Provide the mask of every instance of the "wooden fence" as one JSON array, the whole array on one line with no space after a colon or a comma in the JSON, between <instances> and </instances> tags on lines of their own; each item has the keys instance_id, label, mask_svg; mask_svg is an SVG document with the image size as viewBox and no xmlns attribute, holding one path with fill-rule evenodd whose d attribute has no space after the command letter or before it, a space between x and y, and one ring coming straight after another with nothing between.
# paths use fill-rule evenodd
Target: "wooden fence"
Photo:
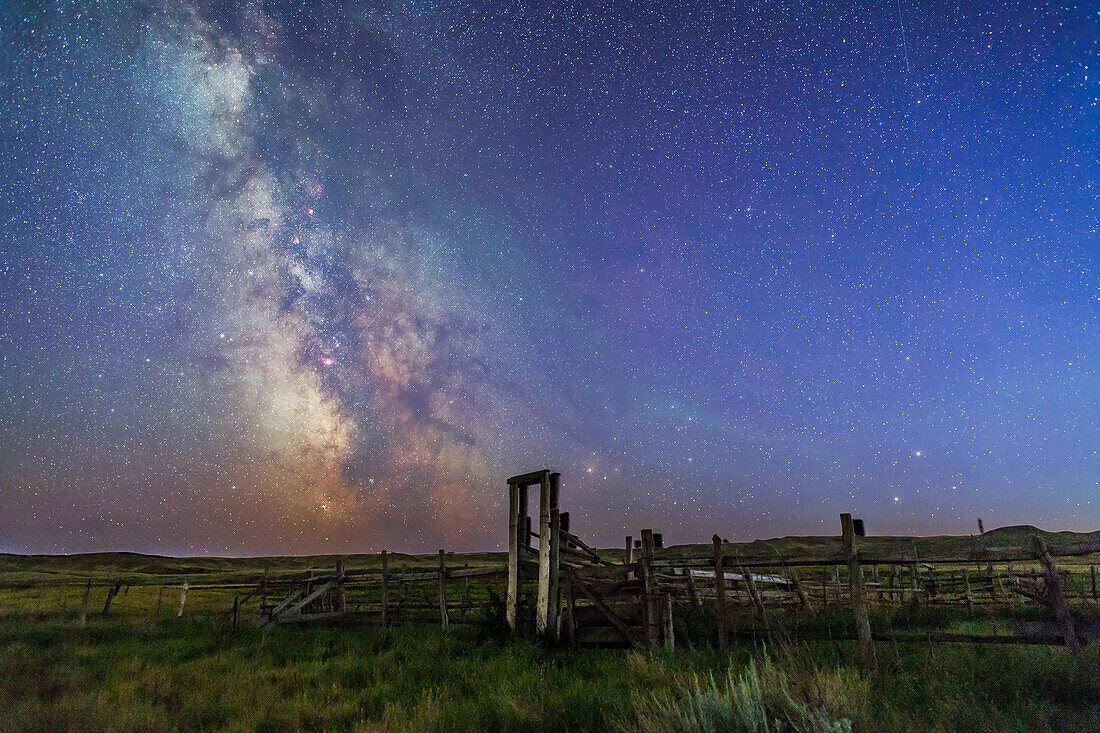
<instances>
[{"instance_id":1,"label":"wooden fence","mask_svg":"<svg viewBox=\"0 0 1100 733\"><path fill-rule=\"evenodd\" d=\"M848 513L840 516L839 535L737 543L714 536L710 543L663 548L660 535L644 528L637 543L628 537L624 549L596 550L570 530L568 513L559 511L560 475L541 470L509 479L508 552L466 556L439 551L432 560L388 553L334 560L331 566L292 573L270 572L233 582L205 581L196 577L143 588L156 593L155 615L183 618L197 592L237 629L245 618L262 626L357 619L375 624L433 623L446 631L454 623L476 623L577 646L620 645L642 649L714 643L723 650L742 637L856 640L861 664L869 669L877 665L875 642L951 642L1066 645L1074 655L1099 630L1096 567L1089 555L1100 555L1100 531L1085 535L996 530L975 536L922 538L856 536L857 524ZM998 633L967 634L952 630L897 628L893 618L950 608L973 617L998 619ZM105 616L131 589L131 581L121 576L95 589ZM83 627L92 608L93 582L63 586L79 595L78 624ZM539 491L538 533L528 513L528 491ZM1076 573L1058 564L1077 557Z\"/></svg>"}]
</instances>

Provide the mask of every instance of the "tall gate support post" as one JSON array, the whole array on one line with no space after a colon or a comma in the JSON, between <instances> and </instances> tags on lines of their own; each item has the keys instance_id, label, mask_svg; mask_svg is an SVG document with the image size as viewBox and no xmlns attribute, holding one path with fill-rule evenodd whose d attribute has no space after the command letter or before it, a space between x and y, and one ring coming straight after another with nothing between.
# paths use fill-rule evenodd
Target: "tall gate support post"
<instances>
[{"instance_id":1,"label":"tall gate support post","mask_svg":"<svg viewBox=\"0 0 1100 733\"><path fill-rule=\"evenodd\" d=\"M544 470L539 477L540 492L539 531L539 564L538 587L536 610L536 632L540 635L549 635L556 626L556 622L553 617L552 606L556 581L552 560L553 539L551 529L551 510L557 508L557 490L560 485L560 474L553 474Z\"/></svg>"},{"instance_id":2,"label":"tall gate support post","mask_svg":"<svg viewBox=\"0 0 1100 733\"><path fill-rule=\"evenodd\" d=\"M519 569L520 537L520 516L519 512L520 486L511 479L508 484L509 492L508 574L506 597L506 619L510 628L514 633L517 623L517 612L520 582Z\"/></svg>"},{"instance_id":3,"label":"tall gate support post","mask_svg":"<svg viewBox=\"0 0 1100 733\"><path fill-rule=\"evenodd\" d=\"M642 545L642 555L641 568L644 598L645 624L645 634L646 644L650 649L657 646L660 634L658 598L658 585L652 562L654 558L654 544L653 533L651 529L643 529L641 533Z\"/></svg>"},{"instance_id":4,"label":"tall gate support post","mask_svg":"<svg viewBox=\"0 0 1100 733\"><path fill-rule=\"evenodd\" d=\"M878 667L870 628L863 596L862 570L860 565L856 548L856 538L851 514L844 513L840 515L842 528L842 539L845 557L847 563L853 615L859 640L862 667L867 670L872 670Z\"/></svg>"}]
</instances>

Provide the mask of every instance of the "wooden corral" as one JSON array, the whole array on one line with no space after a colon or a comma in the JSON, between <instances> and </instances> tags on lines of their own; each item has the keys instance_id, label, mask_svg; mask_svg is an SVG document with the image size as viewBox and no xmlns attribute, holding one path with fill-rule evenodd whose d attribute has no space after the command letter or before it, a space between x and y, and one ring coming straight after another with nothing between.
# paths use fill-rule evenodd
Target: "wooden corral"
<instances>
[{"instance_id":1,"label":"wooden corral","mask_svg":"<svg viewBox=\"0 0 1100 733\"><path fill-rule=\"evenodd\" d=\"M376 556L333 557L327 566L288 574L285 559L274 558L276 569L224 581L203 573L178 577L170 586L160 573L155 608L181 619L188 612L188 593L205 601L216 593L234 629L249 616L265 627L308 622L392 624L433 623L446 631L454 624L475 623L492 630L578 646L625 646L640 649L715 645L723 651L744 638L851 640L857 642L859 662L869 669L877 665L876 642L934 644L940 642L1065 645L1075 656L1100 628L1095 564L1100 557L1100 533L1046 533L1030 528L1005 528L968 536L928 537L859 537L857 520L842 513L837 535L734 543L715 535L707 543L664 547L660 534L646 528L618 549L597 550L580 538L559 506L561 475L543 469L508 478L508 552L411 556L383 551ZM105 593L102 615L114 613L121 597L124 612L132 580L121 571L104 588L76 574L66 584L79 599L78 625L85 627L92 591ZM994 633L966 634L951 628L915 628L909 619L948 608L963 618L995 619ZM44 588L59 581L54 571L20 581L0 573L0 586ZM527 509L530 489L538 490L538 532ZM219 560L222 565L245 561Z\"/></svg>"}]
</instances>

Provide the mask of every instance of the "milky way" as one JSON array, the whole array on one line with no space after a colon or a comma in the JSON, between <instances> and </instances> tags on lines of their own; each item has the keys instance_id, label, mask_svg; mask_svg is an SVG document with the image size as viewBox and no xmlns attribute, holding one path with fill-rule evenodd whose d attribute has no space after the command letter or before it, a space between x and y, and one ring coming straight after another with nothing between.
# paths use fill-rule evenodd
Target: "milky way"
<instances>
[{"instance_id":1,"label":"milky way","mask_svg":"<svg viewBox=\"0 0 1100 733\"><path fill-rule=\"evenodd\" d=\"M897 4L826 10L782 6L582 6L227 3L122 6L80 3L5 5L3 83L2 417L0 551L75 551L97 549L231 553L493 548L500 544L504 477L547 466L564 472L563 503L581 534L610 545L647 524L677 541L834 530L836 512L853 510L881 531L961 531L1016 522L1091 529L1100 519L1098 196L1098 17L1042 5L985 9Z\"/></svg>"}]
</instances>

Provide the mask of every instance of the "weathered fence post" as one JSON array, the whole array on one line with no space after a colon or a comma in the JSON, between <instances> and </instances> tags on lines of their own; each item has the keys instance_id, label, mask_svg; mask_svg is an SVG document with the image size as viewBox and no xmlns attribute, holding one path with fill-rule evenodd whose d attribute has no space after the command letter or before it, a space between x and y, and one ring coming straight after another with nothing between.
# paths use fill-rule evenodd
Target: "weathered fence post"
<instances>
[{"instance_id":1,"label":"weathered fence post","mask_svg":"<svg viewBox=\"0 0 1100 733\"><path fill-rule=\"evenodd\" d=\"M438 569L439 580L439 587L438 591L439 599L439 606L442 630L445 634L448 630L449 622L447 608L446 583L446 569L445 550L441 549L438 551L439 571Z\"/></svg>"},{"instance_id":2,"label":"weathered fence post","mask_svg":"<svg viewBox=\"0 0 1100 733\"><path fill-rule=\"evenodd\" d=\"M232 613L232 628L233 632L238 631L239 625L239 613L240 597L238 593L234 598Z\"/></svg>"},{"instance_id":3,"label":"weathered fence post","mask_svg":"<svg viewBox=\"0 0 1100 733\"><path fill-rule=\"evenodd\" d=\"M673 651L675 647L673 616L673 603L671 593L664 593L663 623L664 645L666 650Z\"/></svg>"},{"instance_id":4,"label":"weathered fence post","mask_svg":"<svg viewBox=\"0 0 1100 733\"><path fill-rule=\"evenodd\" d=\"M160 586L158 589L158 595L157 602L154 615L155 618L159 618L161 610L163 598L164 591L164 587Z\"/></svg>"},{"instance_id":5,"label":"weathered fence post","mask_svg":"<svg viewBox=\"0 0 1100 733\"><path fill-rule=\"evenodd\" d=\"M685 572L689 596L696 611L701 612L703 607L699 596L694 577L692 567L680 568Z\"/></svg>"},{"instance_id":6,"label":"weathered fence post","mask_svg":"<svg viewBox=\"0 0 1100 733\"><path fill-rule=\"evenodd\" d=\"M574 613L575 609L575 599L573 583L567 580L566 587L565 626L568 639L571 647L576 649L577 643L576 625Z\"/></svg>"},{"instance_id":7,"label":"weathered fence post","mask_svg":"<svg viewBox=\"0 0 1100 733\"><path fill-rule=\"evenodd\" d=\"M381 599L381 627L387 626L388 606L388 586L389 582L388 561L388 554L386 550L381 550L381 568L382 576Z\"/></svg>"},{"instance_id":8,"label":"weathered fence post","mask_svg":"<svg viewBox=\"0 0 1100 733\"><path fill-rule=\"evenodd\" d=\"M633 550L633 536L625 536L625 552L623 560L623 565L630 565L634 563Z\"/></svg>"},{"instance_id":9,"label":"weathered fence post","mask_svg":"<svg viewBox=\"0 0 1100 733\"><path fill-rule=\"evenodd\" d=\"M536 612L536 632L543 636L552 635L552 614L553 578L551 556L553 541L551 535L551 509L555 506L554 502L557 498L557 489L560 479L560 474L553 474L543 471L539 478L540 490L539 513L539 548L538 557L539 567Z\"/></svg>"},{"instance_id":10,"label":"weathered fence post","mask_svg":"<svg viewBox=\"0 0 1100 733\"><path fill-rule=\"evenodd\" d=\"M120 578L109 590L102 613L105 618L109 614L111 605L115 597L121 589L122 582Z\"/></svg>"},{"instance_id":11,"label":"weathered fence post","mask_svg":"<svg viewBox=\"0 0 1100 733\"><path fill-rule=\"evenodd\" d=\"M336 611L340 613L346 613L346 598L345 575L345 564L343 558L337 560L336 565L337 588L336 591Z\"/></svg>"},{"instance_id":12,"label":"weathered fence post","mask_svg":"<svg viewBox=\"0 0 1100 733\"><path fill-rule=\"evenodd\" d=\"M510 481L508 485L509 489L509 532L508 555L508 575L506 593L506 620L512 632L516 629L520 582L519 556L521 543L519 534L521 529L520 522L520 494L521 488L517 482Z\"/></svg>"},{"instance_id":13,"label":"weathered fence post","mask_svg":"<svg viewBox=\"0 0 1100 733\"><path fill-rule=\"evenodd\" d=\"M80 623L80 628L86 628L87 609L89 601L91 587L91 583L90 579L87 583L81 606Z\"/></svg>"},{"instance_id":14,"label":"weathered fence post","mask_svg":"<svg viewBox=\"0 0 1100 733\"><path fill-rule=\"evenodd\" d=\"M184 608L187 595L188 587L188 582L184 580L181 590L180 600L178 609L177 614L177 618L182 618Z\"/></svg>"},{"instance_id":15,"label":"weathered fence post","mask_svg":"<svg viewBox=\"0 0 1100 733\"><path fill-rule=\"evenodd\" d=\"M650 648L656 647L660 634L658 610L657 582L652 563L654 552L654 546L653 533L651 529L643 529L641 534L642 544L642 555L641 566L645 620L645 633L646 645Z\"/></svg>"},{"instance_id":16,"label":"weathered fence post","mask_svg":"<svg viewBox=\"0 0 1100 733\"><path fill-rule=\"evenodd\" d=\"M719 649L724 652L728 650L728 615L726 597L722 540L716 533L712 538L713 548L714 582L716 598Z\"/></svg>"},{"instance_id":17,"label":"weathered fence post","mask_svg":"<svg viewBox=\"0 0 1100 733\"><path fill-rule=\"evenodd\" d=\"M1047 592L1047 601L1054 611L1056 619L1061 627L1066 644L1075 657L1079 657L1082 650L1081 643L1077 636L1074 621L1070 610L1067 605L1062 591L1060 578L1052 557L1043 538L1037 535L1033 538L1040 554L1039 558L1042 566Z\"/></svg>"},{"instance_id":18,"label":"weathered fence post","mask_svg":"<svg viewBox=\"0 0 1100 733\"><path fill-rule=\"evenodd\" d=\"M859 640L862 666L867 670L874 670L877 665L872 637L863 597L862 570L859 561L856 546L856 541L851 514L841 513L842 537L845 557L848 567L849 583L853 615Z\"/></svg>"},{"instance_id":19,"label":"weathered fence post","mask_svg":"<svg viewBox=\"0 0 1100 733\"><path fill-rule=\"evenodd\" d=\"M560 546L561 530L559 509L555 506L551 509L549 541L550 545L550 555L549 559L550 571L549 606L547 618L547 636L556 642L560 639L560 615L561 599L559 578Z\"/></svg>"},{"instance_id":20,"label":"weathered fence post","mask_svg":"<svg viewBox=\"0 0 1100 733\"><path fill-rule=\"evenodd\" d=\"M1091 578L1091 584L1092 598L1094 601L1098 599L1097 590L1096 573L1096 569L1095 565L1090 566Z\"/></svg>"}]
</instances>

